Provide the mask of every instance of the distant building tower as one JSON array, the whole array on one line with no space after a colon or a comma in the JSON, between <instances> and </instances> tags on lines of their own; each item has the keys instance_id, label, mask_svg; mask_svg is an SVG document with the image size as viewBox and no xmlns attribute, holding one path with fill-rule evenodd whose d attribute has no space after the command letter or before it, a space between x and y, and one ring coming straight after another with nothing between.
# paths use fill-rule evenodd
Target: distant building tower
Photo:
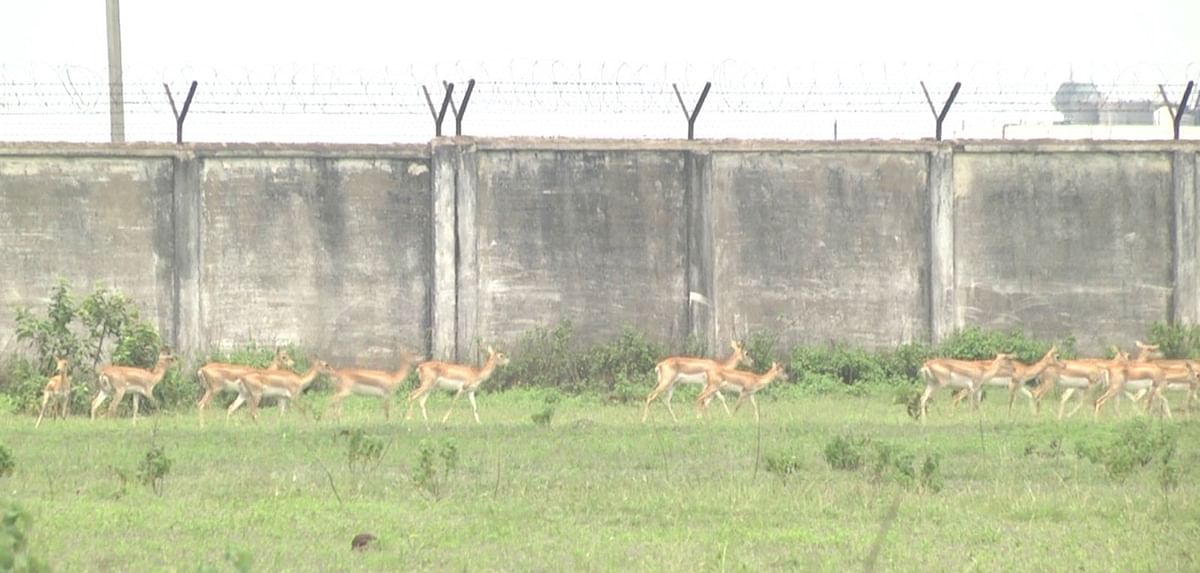
<instances>
[{"instance_id":1,"label":"distant building tower","mask_svg":"<svg viewBox=\"0 0 1200 573\"><path fill-rule=\"evenodd\" d=\"M1095 84L1069 81L1061 84L1054 96L1053 103L1056 109L1065 117L1059 124L1070 124L1093 125L1099 123L1099 112L1102 100L1101 95Z\"/></svg>"}]
</instances>

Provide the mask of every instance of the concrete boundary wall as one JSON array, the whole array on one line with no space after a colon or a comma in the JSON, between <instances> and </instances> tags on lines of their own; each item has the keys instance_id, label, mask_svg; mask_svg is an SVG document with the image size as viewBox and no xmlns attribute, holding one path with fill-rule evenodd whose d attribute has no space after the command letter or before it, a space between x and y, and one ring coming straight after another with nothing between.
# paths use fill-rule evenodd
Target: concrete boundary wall
<instances>
[{"instance_id":1,"label":"concrete boundary wall","mask_svg":"<svg viewBox=\"0 0 1200 573\"><path fill-rule=\"evenodd\" d=\"M432 357L473 361L485 344L509 344L524 330L570 318L582 340L605 340L629 326L677 349L691 336L721 354L729 338L755 330L779 332L783 345L840 341L879 349L910 340L939 340L960 327L1021 328L1044 338L1073 334L1087 353L1114 342L1128 347L1155 320L1200 323L1200 144L1192 142L903 142L665 141L441 138L426 145L173 145L0 144L0 346L14 350L13 305L41 305L55 277L69 278L79 291L101 281L134 296L170 343L188 354L255 343L298 343L338 363L386 367L402 346Z\"/></svg>"}]
</instances>

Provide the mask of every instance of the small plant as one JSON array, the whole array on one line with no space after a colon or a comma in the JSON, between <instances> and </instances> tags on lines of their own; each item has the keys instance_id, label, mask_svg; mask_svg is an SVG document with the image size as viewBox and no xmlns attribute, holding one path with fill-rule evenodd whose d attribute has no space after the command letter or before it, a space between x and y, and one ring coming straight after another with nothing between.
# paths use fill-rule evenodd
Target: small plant
<instances>
[{"instance_id":1,"label":"small plant","mask_svg":"<svg viewBox=\"0 0 1200 573\"><path fill-rule=\"evenodd\" d=\"M1138 419L1126 425L1112 441L1106 443L1082 442L1076 444L1077 455L1099 465L1103 466L1109 478L1115 481L1123 481L1139 469L1148 466L1158 458L1170 463L1177 443L1177 436L1164 427L1154 428L1144 420Z\"/></svg>"},{"instance_id":2,"label":"small plant","mask_svg":"<svg viewBox=\"0 0 1200 573\"><path fill-rule=\"evenodd\" d=\"M554 406L548 403L547 403L542 410L531 415L531 419L535 425L542 426L549 426L552 420L555 410Z\"/></svg>"},{"instance_id":3,"label":"small plant","mask_svg":"<svg viewBox=\"0 0 1200 573\"><path fill-rule=\"evenodd\" d=\"M0 444L0 477L7 477L12 475L15 470L15 460L10 450L2 444Z\"/></svg>"},{"instance_id":4,"label":"small plant","mask_svg":"<svg viewBox=\"0 0 1200 573\"><path fill-rule=\"evenodd\" d=\"M800 473L803 468L802 463L798 455L792 454L768 454L765 459L765 468L768 473L775 475L785 481L792 476Z\"/></svg>"},{"instance_id":5,"label":"small plant","mask_svg":"<svg viewBox=\"0 0 1200 573\"><path fill-rule=\"evenodd\" d=\"M452 441L444 441L438 449L431 443L423 442L420 446L417 462L412 471L412 480L415 486L422 492L435 500L440 500L442 496L450 475L457 466L459 459L457 447ZM440 472L437 466L439 461L441 465Z\"/></svg>"},{"instance_id":6,"label":"small plant","mask_svg":"<svg viewBox=\"0 0 1200 573\"><path fill-rule=\"evenodd\" d=\"M163 490L165 479L170 472L173 461L166 456L163 447L155 445L150 448L138 466L137 473L138 481L143 485L151 488L156 494L161 495Z\"/></svg>"},{"instance_id":7,"label":"small plant","mask_svg":"<svg viewBox=\"0 0 1200 573\"><path fill-rule=\"evenodd\" d=\"M350 431L343 430L340 434L349 436L347 452L347 467L352 471L362 472L378 466L382 459L383 453L385 448L382 439L368 435L361 429Z\"/></svg>"},{"instance_id":8,"label":"small plant","mask_svg":"<svg viewBox=\"0 0 1200 573\"><path fill-rule=\"evenodd\" d=\"M870 442L870 438L850 436L836 436L827 443L824 449L824 457L828 464L834 469L850 471L861 469L865 458L864 451Z\"/></svg>"},{"instance_id":9,"label":"small plant","mask_svg":"<svg viewBox=\"0 0 1200 573\"><path fill-rule=\"evenodd\" d=\"M32 573L39 573L49 571L48 566L38 558L29 554L28 541L33 522L29 513L16 504L8 504L0 514L0 571L8 571Z\"/></svg>"},{"instance_id":10,"label":"small plant","mask_svg":"<svg viewBox=\"0 0 1200 573\"><path fill-rule=\"evenodd\" d=\"M940 464L941 458L940 454L927 454L921 466L918 478L918 483L922 491L933 493L940 492L943 486L940 470Z\"/></svg>"},{"instance_id":11,"label":"small plant","mask_svg":"<svg viewBox=\"0 0 1200 573\"><path fill-rule=\"evenodd\" d=\"M912 486L916 480L916 472L913 465L915 460L914 455L899 446L880 442L874 442L871 460L871 476L876 483L880 483L886 479L890 479L907 488Z\"/></svg>"}]
</instances>

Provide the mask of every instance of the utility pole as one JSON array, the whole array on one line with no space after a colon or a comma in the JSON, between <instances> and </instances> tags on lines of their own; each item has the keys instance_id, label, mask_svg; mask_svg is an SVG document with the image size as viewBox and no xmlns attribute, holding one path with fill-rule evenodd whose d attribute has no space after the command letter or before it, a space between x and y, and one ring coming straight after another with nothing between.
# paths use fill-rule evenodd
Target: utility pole
<instances>
[{"instance_id":1,"label":"utility pole","mask_svg":"<svg viewBox=\"0 0 1200 573\"><path fill-rule=\"evenodd\" d=\"M111 138L112 143L123 143L125 139L123 85L122 74L121 41L119 7L119 0L106 0L108 65L109 71L109 87Z\"/></svg>"}]
</instances>

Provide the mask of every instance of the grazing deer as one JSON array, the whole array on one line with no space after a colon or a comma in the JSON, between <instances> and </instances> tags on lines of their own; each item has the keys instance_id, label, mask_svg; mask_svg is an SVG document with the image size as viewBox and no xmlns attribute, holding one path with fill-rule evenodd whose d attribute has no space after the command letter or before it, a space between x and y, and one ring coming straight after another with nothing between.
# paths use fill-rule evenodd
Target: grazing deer
<instances>
[{"instance_id":1,"label":"grazing deer","mask_svg":"<svg viewBox=\"0 0 1200 573\"><path fill-rule=\"evenodd\" d=\"M163 378L170 364L174 363L176 359L169 349L164 347L160 352L155 367L149 371L141 368L110 365L101 368L98 378L100 390L91 405L91 416L94 420L97 410L110 395L114 398L109 406L108 415L112 417L126 392L134 392L134 399L133 421L135 424L139 410L141 398L146 397L157 409L158 403L152 391Z\"/></svg>"},{"instance_id":2,"label":"grazing deer","mask_svg":"<svg viewBox=\"0 0 1200 573\"><path fill-rule=\"evenodd\" d=\"M336 389L332 397L329 409L335 411L340 418L342 400L352 394L366 395L379 397L383 404L385 418L390 418L390 408L394 393L410 374L415 357L402 349L399 367L393 372L362 369L338 369L332 375L337 381Z\"/></svg>"},{"instance_id":3,"label":"grazing deer","mask_svg":"<svg viewBox=\"0 0 1200 573\"><path fill-rule=\"evenodd\" d=\"M69 364L67 358L57 358L56 374L49 379L43 391L43 397L41 409L34 428L39 427L47 408L47 405L53 401L61 401L61 417L66 419L70 400L71 384L69 374ZM54 408L50 411L54 416Z\"/></svg>"},{"instance_id":4,"label":"grazing deer","mask_svg":"<svg viewBox=\"0 0 1200 573\"><path fill-rule=\"evenodd\" d=\"M419 382L418 387L409 394L405 419L411 419L413 401L419 402L423 417L427 421L426 401L431 390L436 387L455 392L451 405L442 419L443 424L447 421L461 395L466 393L471 404L476 423L480 423L475 397L475 393L481 384L491 376L497 367L508 364L509 358L504 354L488 346L488 358L481 368L438 361L425 361L417 367Z\"/></svg>"},{"instance_id":5,"label":"grazing deer","mask_svg":"<svg viewBox=\"0 0 1200 573\"><path fill-rule=\"evenodd\" d=\"M197 377L204 391L197 405L200 420L203 425L205 408L218 393L229 390L237 391L239 386L236 380L242 376L262 369L247 365L213 362L205 365L197 370ZM294 368L295 364L285 349L277 348L271 363L267 366L266 371L277 371L286 368Z\"/></svg>"},{"instance_id":6,"label":"grazing deer","mask_svg":"<svg viewBox=\"0 0 1200 573\"><path fill-rule=\"evenodd\" d=\"M786 380L786 375L782 366L776 362L772 362L770 369L763 374L726 368L719 368L711 372L707 384L696 400L697 417L701 417L713 394L725 390L732 391L738 393L739 397L734 407L735 414L745 399L749 398L754 410L755 420L759 421L759 411L754 394L775 380Z\"/></svg>"},{"instance_id":7,"label":"grazing deer","mask_svg":"<svg viewBox=\"0 0 1200 573\"><path fill-rule=\"evenodd\" d=\"M656 365L657 385L647 397L643 411L642 421L646 422L650 406L654 401L665 394L664 404L674 420L679 421L670 406L676 385L680 383L707 385L711 372L718 368L735 368L742 363L752 367L753 362L748 355L742 342L734 340L731 344L732 354L723 361L695 357L673 356L662 360ZM722 393L718 390L715 394L721 401L726 413L731 413ZM711 395L706 399L711 400Z\"/></svg>"}]
</instances>

